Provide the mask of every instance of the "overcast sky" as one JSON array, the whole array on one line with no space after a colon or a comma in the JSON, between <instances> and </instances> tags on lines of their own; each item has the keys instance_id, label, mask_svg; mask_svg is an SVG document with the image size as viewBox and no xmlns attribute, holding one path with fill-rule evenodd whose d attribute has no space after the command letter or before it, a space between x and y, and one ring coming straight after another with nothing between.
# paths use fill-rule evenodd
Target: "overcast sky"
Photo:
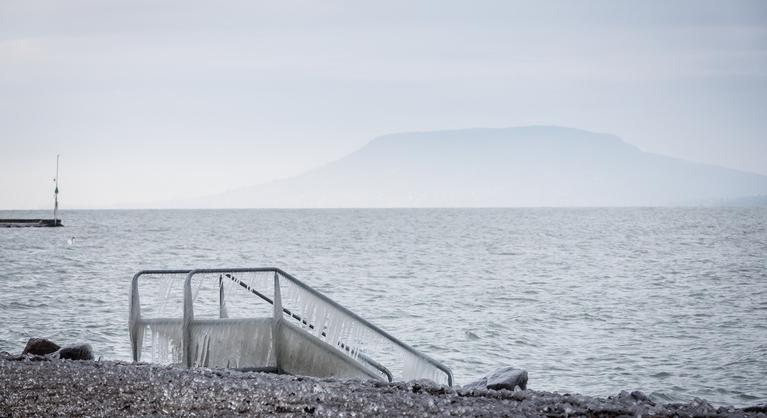
<instances>
[{"instance_id":1,"label":"overcast sky","mask_svg":"<svg viewBox=\"0 0 767 418\"><path fill-rule=\"evenodd\" d=\"M108 207L125 202L147 202L208 194L294 175L352 152L376 136L403 131L551 124L612 133L647 151L767 174L767 1L579 1L575 2L447 1L233 1L217 2L173 1L69 1L0 0L0 209L49 207L57 152L62 155L62 207Z\"/></svg>"}]
</instances>

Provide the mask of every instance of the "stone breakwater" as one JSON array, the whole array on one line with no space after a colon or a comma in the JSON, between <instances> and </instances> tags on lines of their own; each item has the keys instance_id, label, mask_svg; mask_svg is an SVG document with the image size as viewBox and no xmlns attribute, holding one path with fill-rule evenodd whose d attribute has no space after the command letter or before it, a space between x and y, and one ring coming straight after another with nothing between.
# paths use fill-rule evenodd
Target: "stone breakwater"
<instances>
[{"instance_id":1,"label":"stone breakwater","mask_svg":"<svg viewBox=\"0 0 767 418\"><path fill-rule=\"evenodd\" d=\"M370 381L347 381L258 373L246 373L227 370L195 369L106 361L76 361L13 356L0 353L0 416L18 417L37 416L233 416L237 415L330 416L469 416L563 417L584 416L613 417L621 416L736 417L767 417L767 405L742 408L714 407L702 400L681 404L656 404L639 392L624 392L605 399L573 394L560 394L528 390L522 391L462 389L437 386L424 381L401 383L385 383Z\"/></svg>"}]
</instances>

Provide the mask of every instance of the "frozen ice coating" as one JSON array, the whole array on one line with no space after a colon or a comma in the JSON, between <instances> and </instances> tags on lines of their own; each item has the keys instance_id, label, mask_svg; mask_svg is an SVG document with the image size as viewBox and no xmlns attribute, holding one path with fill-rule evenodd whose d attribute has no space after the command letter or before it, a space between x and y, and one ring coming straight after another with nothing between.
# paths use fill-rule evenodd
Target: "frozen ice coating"
<instances>
[{"instance_id":1,"label":"frozen ice coating","mask_svg":"<svg viewBox=\"0 0 767 418\"><path fill-rule=\"evenodd\" d=\"M172 305L171 301L174 294L174 287L179 292L183 281L175 278L165 278L161 280L162 285L162 289L164 297L161 299L160 312L160 316L168 316L172 314L169 311L169 305Z\"/></svg>"},{"instance_id":2,"label":"frozen ice coating","mask_svg":"<svg viewBox=\"0 0 767 418\"><path fill-rule=\"evenodd\" d=\"M214 321L198 321L192 325L192 341L193 365L198 367L227 368L252 367L256 366L267 367L273 367L275 363L272 351L271 318L262 318L260 319L245 319Z\"/></svg>"},{"instance_id":3,"label":"frozen ice coating","mask_svg":"<svg viewBox=\"0 0 767 418\"><path fill-rule=\"evenodd\" d=\"M284 318L296 324L302 329L332 346L337 347L339 351L364 365L372 371L382 373L377 365L385 367L395 380L428 379L441 384L449 384L446 374L421 356L404 349L388 339L381 338L375 330L311 292L290 281L285 281L280 285L283 289L283 305L291 313L284 313Z\"/></svg>"},{"instance_id":4,"label":"frozen ice coating","mask_svg":"<svg viewBox=\"0 0 767 418\"><path fill-rule=\"evenodd\" d=\"M150 352L152 362L183 364L189 367L236 368L274 368L291 374L327 377L375 379L384 381L426 379L442 384L452 385L452 374L448 368L413 349L279 269L241 269L149 271L137 273L131 285L130 333L136 362ZM142 338L147 331L151 334L151 339Z\"/></svg>"},{"instance_id":5,"label":"frozen ice coating","mask_svg":"<svg viewBox=\"0 0 767 418\"><path fill-rule=\"evenodd\" d=\"M152 337L151 344L148 348L151 354L151 361L154 363L169 364L179 364L181 360L182 349L181 344L181 321L172 319L171 320L154 322L146 326L150 331Z\"/></svg>"},{"instance_id":6,"label":"frozen ice coating","mask_svg":"<svg viewBox=\"0 0 767 418\"><path fill-rule=\"evenodd\" d=\"M444 379L445 375L438 369L428 362L419 357L407 352L403 352L404 361L403 380L426 379L443 384L447 384L447 381Z\"/></svg>"}]
</instances>

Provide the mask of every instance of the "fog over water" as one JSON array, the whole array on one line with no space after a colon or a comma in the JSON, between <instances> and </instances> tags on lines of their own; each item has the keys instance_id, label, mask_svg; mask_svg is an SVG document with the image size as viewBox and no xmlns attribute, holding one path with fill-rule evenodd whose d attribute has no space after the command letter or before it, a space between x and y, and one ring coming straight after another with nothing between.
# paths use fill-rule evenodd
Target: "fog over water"
<instances>
[{"instance_id":1,"label":"fog over water","mask_svg":"<svg viewBox=\"0 0 767 418\"><path fill-rule=\"evenodd\" d=\"M4 319L0 332L0 350L19 352L28 337L43 336L62 342L86 340L103 358L129 360L127 322L129 281L134 272L147 268L278 266L404 341L452 367L459 385L504 364L528 369L531 388L607 396L623 389L640 389L663 401L701 397L716 403L743 405L767 401L767 320L767 208L623 209L472 209L63 211L64 228L0 229L0 310ZM41 217L45 213L3 211L0 217Z\"/></svg>"}]
</instances>

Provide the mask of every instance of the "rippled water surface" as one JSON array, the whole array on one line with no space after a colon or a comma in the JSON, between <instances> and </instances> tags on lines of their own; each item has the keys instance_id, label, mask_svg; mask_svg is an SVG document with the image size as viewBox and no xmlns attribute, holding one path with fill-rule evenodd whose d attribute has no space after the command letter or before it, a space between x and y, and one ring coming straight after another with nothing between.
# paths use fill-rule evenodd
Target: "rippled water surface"
<instances>
[{"instance_id":1,"label":"rippled water surface","mask_svg":"<svg viewBox=\"0 0 767 418\"><path fill-rule=\"evenodd\" d=\"M88 340L104 358L128 360L130 347L127 333L128 289L131 276L139 269L272 266L280 267L408 343L451 366L459 385L504 364L528 369L531 389L606 395L625 389L642 389L661 402L701 397L716 403L744 405L767 401L767 208L695 209L500 209L109 211L63 211L64 228L0 228L0 350L19 352L29 336L46 336L61 342ZM5 212L0 217L44 217L48 212Z\"/></svg>"}]
</instances>

